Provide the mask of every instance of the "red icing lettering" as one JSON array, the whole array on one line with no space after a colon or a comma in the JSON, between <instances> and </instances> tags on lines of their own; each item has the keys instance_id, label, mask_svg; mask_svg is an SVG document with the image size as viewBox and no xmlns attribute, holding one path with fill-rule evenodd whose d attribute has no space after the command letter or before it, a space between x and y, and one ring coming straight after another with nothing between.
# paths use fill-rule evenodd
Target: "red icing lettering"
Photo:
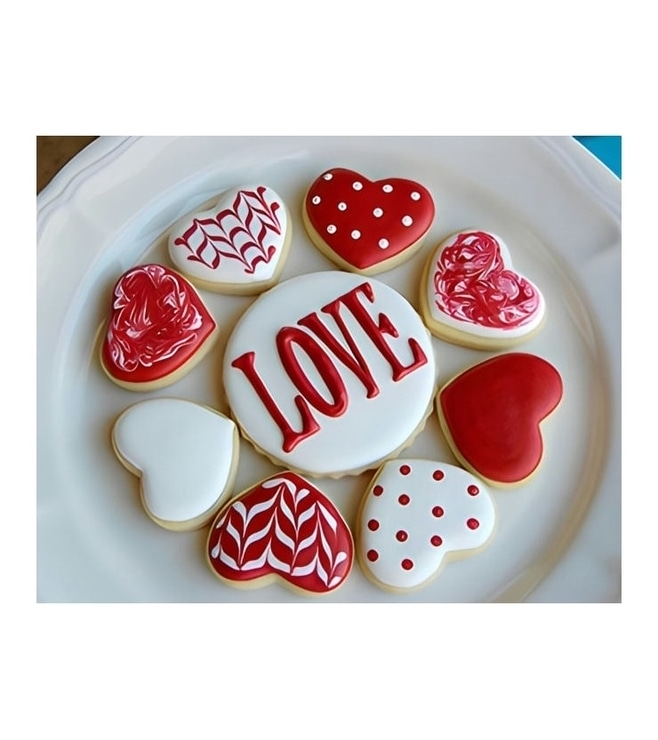
<instances>
[{"instance_id":1,"label":"red icing lettering","mask_svg":"<svg viewBox=\"0 0 658 740\"><path fill-rule=\"evenodd\" d=\"M248 352L233 360L231 365L244 373L273 419L281 430L283 437L282 449L286 452L290 452L301 442L316 433L321 428L313 416L305 399L299 395L295 397L295 403L300 413L302 420L302 429L298 431L294 430L277 405L255 368L255 352Z\"/></svg>"},{"instance_id":2,"label":"red icing lettering","mask_svg":"<svg viewBox=\"0 0 658 740\"><path fill-rule=\"evenodd\" d=\"M392 380L397 382L427 363L427 358L418 342L412 338L407 340L412 353L413 361L408 365L403 365L386 341L386 336L399 337L399 332L387 316L383 312L379 314L377 321L369 314L365 307L359 300L358 294L362 293L370 303L374 303L374 291L370 283L365 282L337 299L334 303L341 302L347 307L382 355L390 365L393 371Z\"/></svg>"},{"instance_id":3,"label":"red icing lettering","mask_svg":"<svg viewBox=\"0 0 658 740\"><path fill-rule=\"evenodd\" d=\"M337 417L343 414L347 408L347 395L345 386L338 372L328 356L310 335L294 327L285 327L277 333L276 341L278 352L285 370L297 388L310 403L320 412L331 417ZM332 402L328 401L317 391L302 368L293 350L294 345L299 346L309 357L320 373L332 397Z\"/></svg>"},{"instance_id":4,"label":"red icing lettering","mask_svg":"<svg viewBox=\"0 0 658 740\"><path fill-rule=\"evenodd\" d=\"M299 328L287 326L278 330L276 344L283 368L301 395L295 396L294 402L301 416L302 426L300 430L293 429L255 368L255 352L248 352L232 361L231 365L244 373L283 435L282 451L289 453L301 442L320 431L321 427L311 412L310 405L324 415L335 418L345 413L348 408L347 390L341 376L329 355L311 335ZM297 324L316 335L337 359L358 378L364 387L367 399L379 396L380 390L364 357L340 313L341 304L347 308L391 368L393 382L398 382L417 369L427 364L428 360L419 343L413 338L407 339L413 361L405 365L388 344L386 337L399 338L399 332L388 317L381 313L375 321L358 298L362 293L371 304L375 299L372 284L365 282L326 305L320 310L333 318L346 344L346 348L314 312L300 319ZM316 367L330 396L329 400L314 386L297 358L294 347L301 349Z\"/></svg>"}]
</instances>

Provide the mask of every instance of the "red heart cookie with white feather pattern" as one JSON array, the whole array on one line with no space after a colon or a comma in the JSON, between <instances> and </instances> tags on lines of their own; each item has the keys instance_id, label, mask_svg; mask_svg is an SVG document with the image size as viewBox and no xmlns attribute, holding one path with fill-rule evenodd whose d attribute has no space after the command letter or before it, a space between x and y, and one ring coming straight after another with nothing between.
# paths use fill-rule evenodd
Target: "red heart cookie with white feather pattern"
<instances>
[{"instance_id":1,"label":"red heart cookie with white feather pattern","mask_svg":"<svg viewBox=\"0 0 658 740\"><path fill-rule=\"evenodd\" d=\"M101 364L110 379L127 390L140 391L151 390L169 385L185 375L209 350L217 334L217 325L193 286L179 274L159 264L146 264L131 269L120 277L113 290L111 312L101 350Z\"/></svg>"},{"instance_id":2,"label":"red heart cookie with white feather pattern","mask_svg":"<svg viewBox=\"0 0 658 740\"><path fill-rule=\"evenodd\" d=\"M346 580L352 568L354 547L350 531L339 512L327 497L307 480L292 472L282 472L262 481L232 501L218 516L210 531L207 547L207 558L212 571L227 585L251 588L265 585L276 580L304 593L321 594L335 590Z\"/></svg>"},{"instance_id":3,"label":"red heart cookie with white feather pattern","mask_svg":"<svg viewBox=\"0 0 658 740\"><path fill-rule=\"evenodd\" d=\"M508 353L491 358L468 369L455 377L440 390L435 401L441 426L456 457L465 467L494 486L511 487L527 481L537 470L542 460L544 447L540 424L560 403L563 393L563 384L559 372L550 363L535 355L523 353Z\"/></svg>"},{"instance_id":4,"label":"red heart cookie with white feather pattern","mask_svg":"<svg viewBox=\"0 0 658 740\"><path fill-rule=\"evenodd\" d=\"M342 268L364 275L373 275L393 267L410 257L421 244L431 225L435 214L434 202L428 190L417 182L400 178L389 178L373 182L353 170L335 168L325 172L316 179L307 192L303 208L303 220L309 236L319 250Z\"/></svg>"}]
</instances>

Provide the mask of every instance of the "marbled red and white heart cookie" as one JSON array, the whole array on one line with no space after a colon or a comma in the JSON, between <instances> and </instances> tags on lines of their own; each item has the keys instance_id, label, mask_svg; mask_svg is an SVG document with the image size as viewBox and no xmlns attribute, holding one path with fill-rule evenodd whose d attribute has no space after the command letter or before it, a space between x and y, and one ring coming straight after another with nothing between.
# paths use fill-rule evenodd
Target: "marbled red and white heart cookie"
<instances>
[{"instance_id":1,"label":"marbled red and white heart cookie","mask_svg":"<svg viewBox=\"0 0 658 740\"><path fill-rule=\"evenodd\" d=\"M291 240L292 226L286 206L280 196L271 188L259 184L230 189L223 193L213 207L187 216L177 222L171 229L168 242L169 255L176 267L196 285L209 290L231 294L255 294L265 290L277 283L285 262Z\"/></svg>"},{"instance_id":2,"label":"marbled red and white heart cookie","mask_svg":"<svg viewBox=\"0 0 658 740\"><path fill-rule=\"evenodd\" d=\"M443 462L415 459L398 459L384 464L372 479L360 505L357 528L357 553L360 566L369 579L384 590L396 592L416 591L424 587L437 577L448 560L475 554L490 542L495 529L496 512L493 500L482 481L461 468Z\"/></svg>"},{"instance_id":3,"label":"marbled red and white heart cookie","mask_svg":"<svg viewBox=\"0 0 658 740\"><path fill-rule=\"evenodd\" d=\"M544 454L544 444L540 425L559 405L563 395L563 382L558 370L546 360L528 353L508 353L493 357L469 368L456 376L442 387L436 397L436 407L440 423L450 447L461 464L493 486L514 487L528 481L538 469Z\"/></svg>"},{"instance_id":4,"label":"marbled red and white heart cookie","mask_svg":"<svg viewBox=\"0 0 658 740\"><path fill-rule=\"evenodd\" d=\"M479 230L466 230L452 235L440 243L429 257L422 277L420 295L421 312L430 331L437 337L460 345L481 349L507 349L527 340L541 328L545 314L545 300L539 289L528 279L514 270L509 251L504 241L494 234Z\"/></svg>"},{"instance_id":5,"label":"marbled red and white heart cookie","mask_svg":"<svg viewBox=\"0 0 658 740\"><path fill-rule=\"evenodd\" d=\"M223 582L234 587L253 588L264 586L277 581L300 593L318 595L334 591L345 582L353 566L354 548L351 533L341 514L332 503L319 489L299 475L289 471L278 473L260 482L238 496L221 511L211 527L207 543L207 560L212 571Z\"/></svg>"},{"instance_id":6,"label":"marbled red and white heart cookie","mask_svg":"<svg viewBox=\"0 0 658 740\"><path fill-rule=\"evenodd\" d=\"M431 226L435 215L435 206L430 192L421 184L407 179L389 178L373 182L357 172L342 168L333 168L320 175L309 188L303 203L303 220L308 233L315 246L335 263L344 269L364 275L372 275L393 268L410 257L420 246Z\"/></svg>"},{"instance_id":7,"label":"marbled red and white heart cookie","mask_svg":"<svg viewBox=\"0 0 658 740\"><path fill-rule=\"evenodd\" d=\"M140 494L145 511L154 522L169 530L180 531L197 529L205 525L215 516L223 502L231 492L237 470L239 451L239 437L235 423L215 410L185 400L169 398L156 398L136 403L125 410L114 423L112 431L112 442L115 453L125 467L140 478Z\"/></svg>"},{"instance_id":8,"label":"marbled red and white heart cookie","mask_svg":"<svg viewBox=\"0 0 658 740\"><path fill-rule=\"evenodd\" d=\"M120 277L113 289L111 310L100 352L101 365L110 379L123 388L133 391L146 391L161 388L174 383L192 369L209 351L218 334L218 326L195 289L183 276L159 264L146 264L130 269Z\"/></svg>"}]
</instances>

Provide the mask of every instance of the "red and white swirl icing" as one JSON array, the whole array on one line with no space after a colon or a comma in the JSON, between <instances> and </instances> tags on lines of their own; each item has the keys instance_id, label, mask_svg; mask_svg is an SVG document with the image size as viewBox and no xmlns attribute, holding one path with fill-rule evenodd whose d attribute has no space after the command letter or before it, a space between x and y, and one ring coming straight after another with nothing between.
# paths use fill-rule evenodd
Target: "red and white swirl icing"
<instances>
[{"instance_id":1,"label":"red and white swirl icing","mask_svg":"<svg viewBox=\"0 0 658 740\"><path fill-rule=\"evenodd\" d=\"M507 247L499 237L483 231L465 231L452 236L439 245L432 259L428 289L429 305L434 319L475 335L482 336L501 334L508 336L520 336L534 330L544 316L544 300L536 286L526 278L513 270Z\"/></svg>"},{"instance_id":2,"label":"red and white swirl icing","mask_svg":"<svg viewBox=\"0 0 658 740\"><path fill-rule=\"evenodd\" d=\"M169 239L169 254L175 266L191 278L226 286L243 286L266 281L273 277L279 264L289 228L287 213L284 203L275 191L263 184L231 189L223 194L213 208L185 217L172 228Z\"/></svg>"},{"instance_id":3,"label":"red and white swirl icing","mask_svg":"<svg viewBox=\"0 0 658 740\"><path fill-rule=\"evenodd\" d=\"M146 264L131 269L120 278L114 287L111 312L102 349L103 365L113 378L131 383L150 382L166 377L188 362L215 329L216 324L193 287L180 275L159 264Z\"/></svg>"},{"instance_id":4,"label":"red and white swirl icing","mask_svg":"<svg viewBox=\"0 0 658 740\"><path fill-rule=\"evenodd\" d=\"M274 575L302 590L314 593L330 592L339 587L349 575L352 566L354 549L351 534L340 513L325 495L301 476L291 472L282 472L262 481L230 504L218 517L211 529L207 546L207 553L210 566L219 577L230 582L248 582Z\"/></svg>"},{"instance_id":5,"label":"red and white swirl icing","mask_svg":"<svg viewBox=\"0 0 658 740\"><path fill-rule=\"evenodd\" d=\"M419 459L400 459L387 462L379 469L370 484L362 502L357 540L360 565L379 586L392 590L415 590L425 585L436 576L450 552L471 554L488 542L494 532L496 516L493 500L482 481L463 469L446 463Z\"/></svg>"}]
</instances>

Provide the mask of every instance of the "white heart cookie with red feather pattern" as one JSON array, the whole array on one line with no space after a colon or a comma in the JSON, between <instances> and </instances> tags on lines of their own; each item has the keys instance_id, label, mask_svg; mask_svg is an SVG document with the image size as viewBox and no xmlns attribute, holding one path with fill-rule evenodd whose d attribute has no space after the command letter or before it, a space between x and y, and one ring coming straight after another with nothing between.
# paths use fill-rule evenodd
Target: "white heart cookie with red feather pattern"
<instances>
[{"instance_id":1,"label":"white heart cookie with red feather pattern","mask_svg":"<svg viewBox=\"0 0 658 740\"><path fill-rule=\"evenodd\" d=\"M227 417L207 407L183 400L170 398L149 399L132 405L121 414L113 426L112 441L115 452L125 467L140 477L140 491L143 505L150 518L162 527L172 530L189 530L203 527L215 515L232 488L238 464L239 440L236 425Z\"/></svg>"},{"instance_id":2,"label":"white heart cookie with red feather pattern","mask_svg":"<svg viewBox=\"0 0 658 740\"><path fill-rule=\"evenodd\" d=\"M275 191L263 184L234 188L224 193L212 208L195 213L180 220L171 229L168 244L170 257L177 268L199 287L219 292L242 294L255 294L267 289L277 282L284 265L291 239L292 227L285 204Z\"/></svg>"}]
</instances>

